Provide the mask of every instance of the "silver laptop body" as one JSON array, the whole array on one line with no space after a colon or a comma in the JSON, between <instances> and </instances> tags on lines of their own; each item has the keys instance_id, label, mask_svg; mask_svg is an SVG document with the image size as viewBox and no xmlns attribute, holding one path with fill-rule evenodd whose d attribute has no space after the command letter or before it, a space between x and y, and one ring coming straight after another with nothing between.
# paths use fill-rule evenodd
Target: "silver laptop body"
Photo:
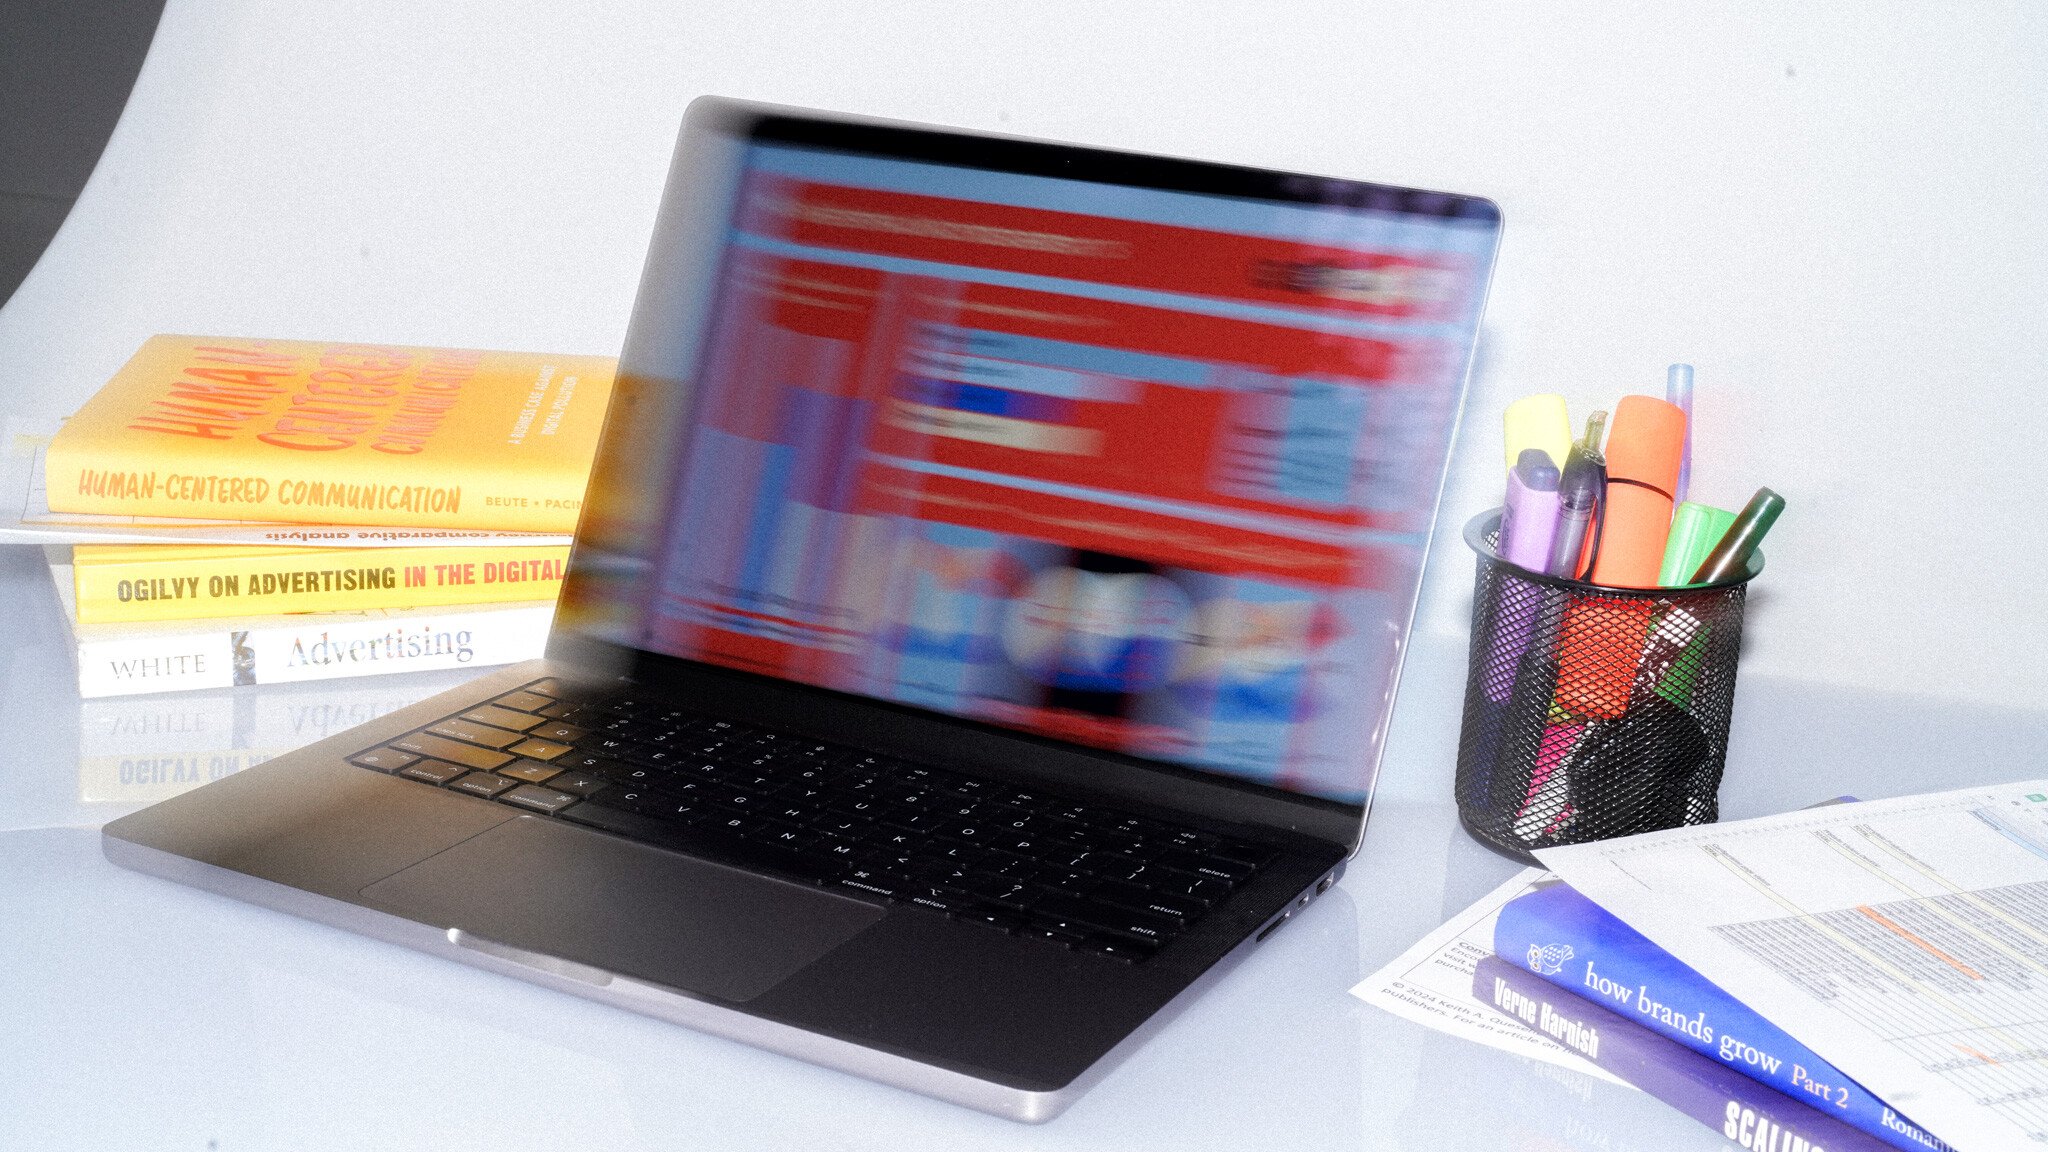
<instances>
[{"instance_id":1,"label":"silver laptop body","mask_svg":"<svg viewBox=\"0 0 2048 1152\"><path fill-rule=\"evenodd\" d=\"M105 854L122 865L1022 1121L1052 1118L1146 1034L1337 879L1362 834L1498 232L1494 206L1473 198L707 100L692 104L668 181L549 654L107 825Z\"/></svg>"}]
</instances>

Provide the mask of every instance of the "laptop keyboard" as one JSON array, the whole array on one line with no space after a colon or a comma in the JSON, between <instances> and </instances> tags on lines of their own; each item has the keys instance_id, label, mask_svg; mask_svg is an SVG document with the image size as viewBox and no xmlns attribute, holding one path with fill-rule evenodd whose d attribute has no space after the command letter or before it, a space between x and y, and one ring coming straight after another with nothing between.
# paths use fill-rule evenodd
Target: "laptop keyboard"
<instances>
[{"instance_id":1,"label":"laptop keyboard","mask_svg":"<svg viewBox=\"0 0 2048 1152\"><path fill-rule=\"evenodd\" d=\"M1128 961L1145 959L1250 877L1276 853L1252 843L1046 793L678 709L630 691L596 695L556 680L541 680L349 758L359 766L491 800L660 846L821 886L835 886L1010 933Z\"/></svg>"}]
</instances>

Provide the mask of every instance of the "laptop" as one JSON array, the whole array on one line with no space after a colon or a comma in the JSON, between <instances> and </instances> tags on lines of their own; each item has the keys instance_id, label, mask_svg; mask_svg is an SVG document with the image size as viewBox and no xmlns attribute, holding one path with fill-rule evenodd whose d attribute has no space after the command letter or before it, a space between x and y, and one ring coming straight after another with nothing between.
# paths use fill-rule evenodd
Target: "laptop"
<instances>
[{"instance_id":1,"label":"laptop","mask_svg":"<svg viewBox=\"0 0 2048 1152\"><path fill-rule=\"evenodd\" d=\"M1361 839L1500 227L1494 205L1469 197L704 99L690 105L667 182L547 655L108 824L104 851L115 863L1020 1121L1053 1118L1157 1027L1335 882Z\"/></svg>"}]
</instances>

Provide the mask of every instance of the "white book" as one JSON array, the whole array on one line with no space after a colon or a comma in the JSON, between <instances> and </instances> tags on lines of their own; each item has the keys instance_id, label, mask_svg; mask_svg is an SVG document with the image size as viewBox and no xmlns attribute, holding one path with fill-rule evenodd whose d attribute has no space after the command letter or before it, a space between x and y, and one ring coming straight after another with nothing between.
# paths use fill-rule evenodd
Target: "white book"
<instances>
[{"instance_id":1,"label":"white book","mask_svg":"<svg viewBox=\"0 0 2048 1152\"><path fill-rule=\"evenodd\" d=\"M324 680L274 686L258 693L228 689L108 697L83 701L79 707L78 800L88 803L149 804L253 766L336 733L367 723L463 681L463 673L426 673L400 678L376 677L347 681Z\"/></svg>"},{"instance_id":2,"label":"white book","mask_svg":"<svg viewBox=\"0 0 2048 1152\"><path fill-rule=\"evenodd\" d=\"M395 609L275 615L232 619L81 625L76 620L75 583L68 548L47 548L52 577L72 631L80 695L92 697L215 688L506 664L542 656L553 612L552 600L477 607Z\"/></svg>"}]
</instances>

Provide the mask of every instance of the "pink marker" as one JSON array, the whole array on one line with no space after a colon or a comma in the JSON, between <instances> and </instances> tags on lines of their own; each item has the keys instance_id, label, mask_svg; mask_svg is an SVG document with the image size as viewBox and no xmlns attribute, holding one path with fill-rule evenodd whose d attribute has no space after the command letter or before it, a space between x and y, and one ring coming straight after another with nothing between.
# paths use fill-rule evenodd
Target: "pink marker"
<instances>
[{"instance_id":1,"label":"pink marker","mask_svg":"<svg viewBox=\"0 0 2048 1152\"><path fill-rule=\"evenodd\" d=\"M1565 815L1567 805L1545 802L1562 799L1565 794L1565 761L1577 744L1586 726L1577 720L1548 723L1541 737L1528 789L1514 827L1516 836L1525 842L1533 842L1553 824Z\"/></svg>"}]
</instances>

